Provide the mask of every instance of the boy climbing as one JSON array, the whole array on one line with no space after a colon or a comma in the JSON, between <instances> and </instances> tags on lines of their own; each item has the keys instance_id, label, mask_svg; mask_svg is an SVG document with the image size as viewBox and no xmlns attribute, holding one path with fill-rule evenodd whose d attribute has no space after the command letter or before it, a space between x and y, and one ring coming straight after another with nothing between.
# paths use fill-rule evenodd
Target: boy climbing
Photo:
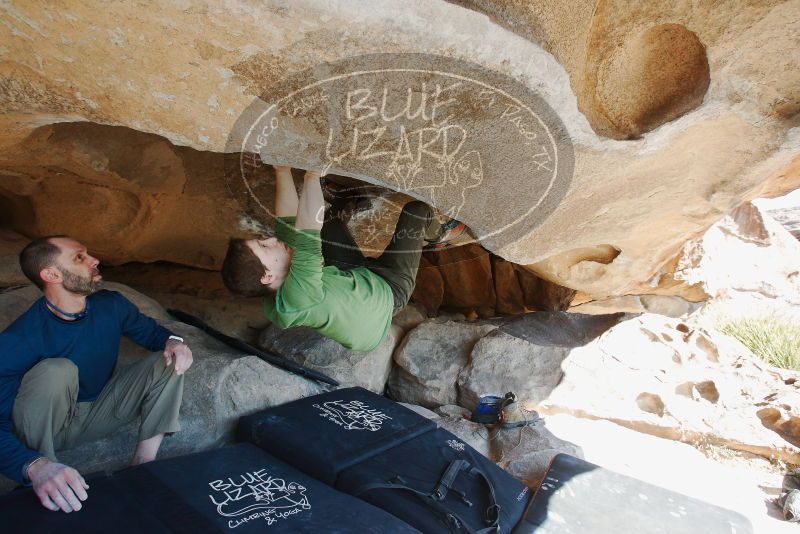
<instances>
[{"instance_id":1,"label":"boy climbing","mask_svg":"<svg viewBox=\"0 0 800 534\"><path fill-rule=\"evenodd\" d=\"M426 232L432 218L431 208L421 201L412 201L403 208L390 243L379 258L365 257L349 233L335 205L323 225L325 204L318 172L306 171L299 200L289 167L276 167L276 227L274 236L260 239L231 239L222 270L223 281L231 292L245 296L265 296L265 314L270 321L280 327L307 326L353 350L370 351L379 345L388 331L393 316L407 304L413 290ZM463 230L463 223L439 232L438 242L447 241Z\"/></svg>"}]
</instances>

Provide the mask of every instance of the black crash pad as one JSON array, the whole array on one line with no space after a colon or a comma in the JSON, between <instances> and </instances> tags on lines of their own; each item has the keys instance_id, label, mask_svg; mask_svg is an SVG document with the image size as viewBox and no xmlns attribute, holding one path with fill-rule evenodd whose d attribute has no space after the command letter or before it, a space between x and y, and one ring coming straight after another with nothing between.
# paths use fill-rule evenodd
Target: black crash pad
<instances>
[{"instance_id":1,"label":"black crash pad","mask_svg":"<svg viewBox=\"0 0 800 534\"><path fill-rule=\"evenodd\" d=\"M358 499L340 492L288 465L249 443L155 462L125 470L109 477L92 478L88 498L82 511L67 514L48 511L41 506L31 490L21 490L0 498L0 524L3 532L48 533L173 533L309 533L417 533L414 529L391 515Z\"/></svg>"},{"instance_id":2,"label":"black crash pad","mask_svg":"<svg viewBox=\"0 0 800 534\"><path fill-rule=\"evenodd\" d=\"M333 391L294 401L241 418L238 427L239 439L255 444L279 458L324 482L334 485L338 475L342 470L436 428L434 422L391 400L358 387L352 387Z\"/></svg>"}]
</instances>

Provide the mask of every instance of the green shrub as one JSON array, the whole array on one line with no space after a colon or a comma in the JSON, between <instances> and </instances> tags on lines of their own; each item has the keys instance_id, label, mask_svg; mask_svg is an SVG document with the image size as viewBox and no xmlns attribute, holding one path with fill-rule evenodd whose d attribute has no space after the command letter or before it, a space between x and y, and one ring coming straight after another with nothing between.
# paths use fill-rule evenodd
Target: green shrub
<instances>
[{"instance_id":1,"label":"green shrub","mask_svg":"<svg viewBox=\"0 0 800 534\"><path fill-rule=\"evenodd\" d=\"M721 331L737 339L761 359L774 366L787 369L800 370L800 326L793 324L788 320L776 316L769 315L757 317L742 318L723 320L719 326Z\"/></svg>"}]
</instances>

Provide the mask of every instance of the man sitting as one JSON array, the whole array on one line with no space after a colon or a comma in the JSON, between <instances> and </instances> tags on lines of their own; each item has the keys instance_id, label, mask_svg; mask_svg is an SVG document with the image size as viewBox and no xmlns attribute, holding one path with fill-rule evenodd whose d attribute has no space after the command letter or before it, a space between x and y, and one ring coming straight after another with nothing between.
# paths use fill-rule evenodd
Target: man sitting
<instances>
[{"instance_id":1,"label":"man sitting","mask_svg":"<svg viewBox=\"0 0 800 534\"><path fill-rule=\"evenodd\" d=\"M412 201L405 206L399 218L391 242L379 258L364 258L340 217L332 217L323 225L324 201L318 172L305 172L303 188L299 200L289 167L276 167L276 236L249 240L231 239L222 270L223 281L231 292L245 296L265 296L265 312L268 319L279 327L307 326L353 350L368 351L375 349L387 334L393 316L406 305L413 291L426 230L431 220L431 209L422 201Z\"/></svg>"},{"instance_id":2,"label":"man sitting","mask_svg":"<svg viewBox=\"0 0 800 534\"><path fill-rule=\"evenodd\" d=\"M192 354L182 339L144 315L121 294L100 289L102 282L97 260L78 242L65 236L51 236L32 241L20 254L20 263L24 274L45 294L0 334L0 472L18 482L31 483L43 506L51 510L68 512L81 510L81 501L86 500L88 486L77 470L57 462L56 451L99 438L140 417L139 440L131 463L135 465L154 460L164 435L180 430L178 419L183 387L183 374L192 363ZM162 351L114 373L122 334L150 351Z\"/></svg>"}]
</instances>

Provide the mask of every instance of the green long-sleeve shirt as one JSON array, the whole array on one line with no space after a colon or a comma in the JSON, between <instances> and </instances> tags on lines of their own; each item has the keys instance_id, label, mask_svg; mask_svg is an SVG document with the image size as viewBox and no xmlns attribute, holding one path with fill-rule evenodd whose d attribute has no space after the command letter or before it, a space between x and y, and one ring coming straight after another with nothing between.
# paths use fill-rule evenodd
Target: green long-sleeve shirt
<instances>
[{"instance_id":1,"label":"green long-sleeve shirt","mask_svg":"<svg viewBox=\"0 0 800 534\"><path fill-rule=\"evenodd\" d=\"M277 218L276 236L294 250L288 275L274 297L265 298L265 315L273 323L284 329L294 326L308 326L354 351L371 351L380 344L390 327L393 309L393 297L389 286L383 278L364 267L344 271L334 266L325 266L321 248L320 232L316 230L298 230L294 228L295 217Z\"/></svg>"}]
</instances>

